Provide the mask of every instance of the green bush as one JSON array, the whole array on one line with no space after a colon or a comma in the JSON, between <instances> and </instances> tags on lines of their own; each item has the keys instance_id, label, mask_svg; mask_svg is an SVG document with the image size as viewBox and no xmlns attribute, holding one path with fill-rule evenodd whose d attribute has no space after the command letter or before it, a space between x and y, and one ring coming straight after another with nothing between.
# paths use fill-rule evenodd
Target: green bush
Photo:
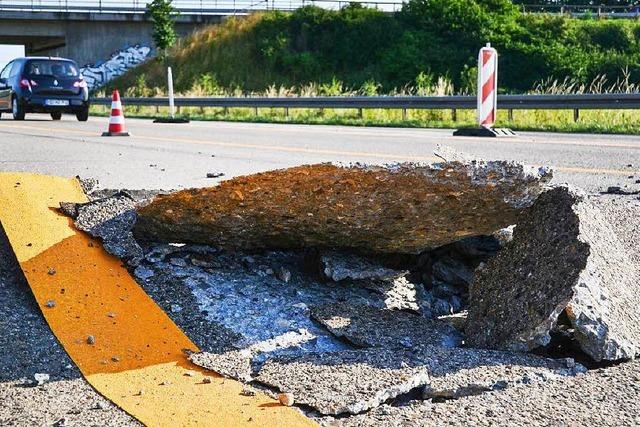
<instances>
[{"instance_id":1,"label":"green bush","mask_svg":"<svg viewBox=\"0 0 640 427\"><path fill-rule=\"evenodd\" d=\"M635 44L633 34L624 22L617 21L595 21L585 22L581 24L578 30L581 43L586 47L599 48L603 50L613 50L623 52L627 52L631 51Z\"/></svg>"},{"instance_id":2,"label":"green bush","mask_svg":"<svg viewBox=\"0 0 640 427\"><path fill-rule=\"evenodd\" d=\"M500 53L499 84L500 92L523 92L531 89L541 80L566 79L582 84L604 74L609 81L621 79L623 69L628 69L630 79L640 79L640 24L630 20L585 20L539 14L524 14L508 0L409 0L398 13L390 14L353 4L336 11L307 6L290 13L274 12L227 20L223 24L206 29L180 42L169 53L169 62L176 70L176 88L180 91L190 90L205 76L216 76L212 82L199 82L200 90L238 88L245 92L262 91L272 86L297 87L312 85L327 93L336 93L338 82L342 91L362 93L416 92L430 78L431 89L442 76L452 83L456 92L474 93L478 49L490 41ZM164 74L160 63L151 61L121 78L114 86L135 86L137 74L145 74L148 87L165 87Z\"/></svg>"}]
</instances>

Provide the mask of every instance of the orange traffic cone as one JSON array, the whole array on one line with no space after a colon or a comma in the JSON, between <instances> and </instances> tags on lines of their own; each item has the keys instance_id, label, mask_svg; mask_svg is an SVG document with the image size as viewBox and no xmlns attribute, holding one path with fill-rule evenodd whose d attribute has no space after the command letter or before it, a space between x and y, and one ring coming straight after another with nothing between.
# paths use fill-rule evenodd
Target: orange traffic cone
<instances>
[{"instance_id":1,"label":"orange traffic cone","mask_svg":"<svg viewBox=\"0 0 640 427\"><path fill-rule=\"evenodd\" d=\"M118 90L113 90L112 100L111 115L110 115L108 131L103 133L102 136L130 136L130 134L126 131L125 122L120 96Z\"/></svg>"}]
</instances>

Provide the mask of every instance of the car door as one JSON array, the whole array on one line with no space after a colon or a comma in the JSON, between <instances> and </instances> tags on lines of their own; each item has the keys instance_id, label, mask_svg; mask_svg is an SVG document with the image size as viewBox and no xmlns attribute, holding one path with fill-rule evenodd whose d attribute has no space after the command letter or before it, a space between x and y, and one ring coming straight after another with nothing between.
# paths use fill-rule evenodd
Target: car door
<instances>
[{"instance_id":1,"label":"car door","mask_svg":"<svg viewBox=\"0 0 640 427\"><path fill-rule=\"evenodd\" d=\"M9 76L15 62L14 60L5 66L5 67L0 73L0 110L7 110L11 108L11 88L9 80Z\"/></svg>"}]
</instances>

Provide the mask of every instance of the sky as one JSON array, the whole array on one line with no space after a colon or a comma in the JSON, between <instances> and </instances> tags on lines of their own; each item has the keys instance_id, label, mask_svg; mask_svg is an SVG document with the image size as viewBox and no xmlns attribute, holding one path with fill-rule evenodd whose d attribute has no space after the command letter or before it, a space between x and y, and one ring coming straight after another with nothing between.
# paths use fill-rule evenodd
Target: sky
<instances>
[{"instance_id":1,"label":"sky","mask_svg":"<svg viewBox=\"0 0 640 427\"><path fill-rule=\"evenodd\" d=\"M4 68L7 63L15 58L19 57L23 57L25 53L24 50L24 46L14 45L0 45L0 69Z\"/></svg>"}]
</instances>

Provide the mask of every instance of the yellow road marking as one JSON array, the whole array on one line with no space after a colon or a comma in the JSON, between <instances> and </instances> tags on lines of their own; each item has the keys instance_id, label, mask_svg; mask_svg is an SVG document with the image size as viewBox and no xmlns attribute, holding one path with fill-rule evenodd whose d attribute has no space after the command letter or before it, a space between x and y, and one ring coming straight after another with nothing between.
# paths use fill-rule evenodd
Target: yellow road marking
<instances>
[{"instance_id":1,"label":"yellow road marking","mask_svg":"<svg viewBox=\"0 0 640 427\"><path fill-rule=\"evenodd\" d=\"M76 180L30 174L0 173L0 220L38 303L55 335L91 385L103 395L146 425L159 426L194 425L215 425L302 426L315 424L294 409L281 406L261 392L253 397L240 396L243 384L214 375L190 364L182 349L198 350L195 345L145 293L122 266L120 260L107 254L98 243L73 228L70 221L54 210L60 201L85 202L85 197ZM202 383L203 377L211 378L211 384ZM54 308L47 307L47 301L55 301ZM95 343L87 343L88 336L94 337Z\"/></svg>"},{"instance_id":2,"label":"yellow road marking","mask_svg":"<svg viewBox=\"0 0 640 427\"><path fill-rule=\"evenodd\" d=\"M354 157L365 157L404 161L438 162L443 159L433 156L401 155L355 151L333 150L296 147L266 144L235 143L218 141L175 137L162 137L139 135L134 135L135 138L142 140L165 142L178 142L236 148L243 148L272 151L296 153L351 156ZM629 175L630 170L609 169L556 166L550 166L553 170L562 172L596 174L607 174L624 176ZM61 129L39 127L35 129L27 126L11 125L10 127L21 129L36 130L41 130L44 132L59 132ZM86 136L96 136L95 133L70 129L65 129L65 132ZM629 146L620 144L619 146L611 145L602 145L607 147L628 148L640 148L640 146ZM541 142L541 144L552 144L549 142Z\"/></svg>"}]
</instances>

